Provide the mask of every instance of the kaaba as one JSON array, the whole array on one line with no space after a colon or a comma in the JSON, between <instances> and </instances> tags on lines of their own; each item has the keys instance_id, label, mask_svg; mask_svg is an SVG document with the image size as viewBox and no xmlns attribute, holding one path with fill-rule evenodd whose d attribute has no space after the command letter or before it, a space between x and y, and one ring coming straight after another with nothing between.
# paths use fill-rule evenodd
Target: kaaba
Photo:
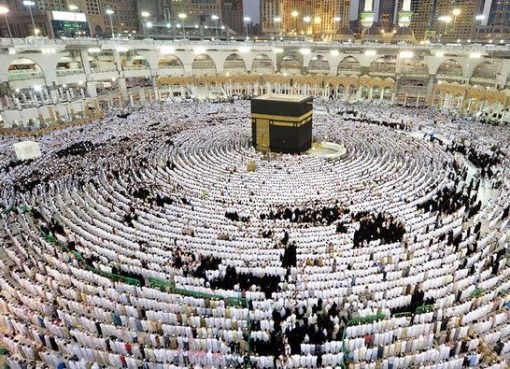
<instances>
[{"instance_id":1,"label":"kaaba","mask_svg":"<svg viewBox=\"0 0 510 369\"><path fill-rule=\"evenodd\" d=\"M267 94L251 100L252 136L252 145L258 150L279 152L286 153L300 153L310 149L312 142L312 130L313 98L308 96L286 95Z\"/></svg>"}]
</instances>

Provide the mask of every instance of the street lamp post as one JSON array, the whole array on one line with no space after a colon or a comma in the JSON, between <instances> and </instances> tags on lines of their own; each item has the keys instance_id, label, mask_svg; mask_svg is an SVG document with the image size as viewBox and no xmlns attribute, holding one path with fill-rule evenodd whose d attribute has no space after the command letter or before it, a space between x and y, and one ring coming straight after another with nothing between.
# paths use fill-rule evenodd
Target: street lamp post
<instances>
[{"instance_id":1,"label":"street lamp post","mask_svg":"<svg viewBox=\"0 0 510 369\"><path fill-rule=\"evenodd\" d=\"M4 6L0 6L0 15L1 13L4 17L8 30L9 35L11 39L13 38L9 23L8 21L7 14L9 11L9 9L8 8Z\"/></svg>"},{"instance_id":2,"label":"street lamp post","mask_svg":"<svg viewBox=\"0 0 510 369\"><path fill-rule=\"evenodd\" d=\"M186 37L185 30L185 20L187 17L188 16L184 13L179 13L178 16L179 20L180 18L182 23L183 39L182 37L183 41Z\"/></svg>"},{"instance_id":3,"label":"street lamp post","mask_svg":"<svg viewBox=\"0 0 510 369\"><path fill-rule=\"evenodd\" d=\"M68 7L71 12L75 12L79 9L77 5L71 4L70 3L69 7ZM77 21L73 22L75 23L76 28L77 30L78 28L78 23ZM79 31L75 30L74 35L72 36L76 37L76 33Z\"/></svg>"},{"instance_id":4,"label":"street lamp post","mask_svg":"<svg viewBox=\"0 0 510 369\"><path fill-rule=\"evenodd\" d=\"M37 34L36 27L32 11L32 6L36 5L35 4L35 2L31 0L27 0L23 1L23 3L24 6L28 7L31 19L32 24L34 31L34 36L38 35Z\"/></svg>"},{"instance_id":5,"label":"street lamp post","mask_svg":"<svg viewBox=\"0 0 510 369\"><path fill-rule=\"evenodd\" d=\"M332 18L334 19L333 20L335 29L334 31L337 31L340 27L341 18L340 16L336 16Z\"/></svg>"},{"instance_id":6,"label":"street lamp post","mask_svg":"<svg viewBox=\"0 0 510 369\"><path fill-rule=\"evenodd\" d=\"M170 34L172 29L172 24L170 23L166 23L166 26L168 34ZM175 37L171 38L174 39L174 38Z\"/></svg>"},{"instance_id":7,"label":"street lamp post","mask_svg":"<svg viewBox=\"0 0 510 369\"><path fill-rule=\"evenodd\" d=\"M216 28L215 33L217 38L219 38L219 16L215 15L212 15L211 18L214 22L215 21Z\"/></svg>"},{"instance_id":8,"label":"street lamp post","mask_svg":"<svg viewBox=\"0 0 510 369\"><path fill-rule=\"evenodd\" d=\"M249 37L249 32L248 25L251 20L251 18L249 17L244 17L243 19L245 24L246 36L247 40Z\"/></svg>"},{"instance_id":9,"label":"street lamp post","mask_svg":"<svg viewBox=\"0 0 510 369\"><path fill-rule=\"evenodd\" d=\"M146 11L142 11L140 14L144 20L144 26L146 35L148 38L148 34L147 21L150 16L150 13Z\"/></svg>"},{"instance_id":10,"label":"street lamp post","mask_svg":"<svg viewBox=\"0 0 510 369\"><path fill-rule=\"evenodd\" d=\"M478 27L476 28L476 32L475 39L478 40L479 32L479 28L480 28L482 23L485 18L486 17L482 14L483 15L476 15L475 19L478 21Z\"/></svg>"},{"instance_id":11,"label":"street lamp post","mask_svg":"<svg viewBox=\"0 0 510 369\"><path fill-rule=\"evenodd\" d=\"M292 10L291 16L293 17L294 21L294 31L297 38L297 18L299 14L299 12L295 10L293 12Z\"/></svg>"},{"instance_id":12,"label":"street lamp post","mask_svg":"<svg viewBox=\"0 0 510 369\"><path fill-rule=\"evenodd\" d=\"M153 26L153 23L150 21L149 20L146 24L147 30L147 37L150 38L150 30Z\"/></svg>"},{"instance_id":13,"label":"street lamp post","mask_svg":"<svg viewBox=\"0 0 510 369\"><path fill-rule=\"evenodd\" d=\"M311 21L311 17L310 16L306 16L303 18L303 22L307 25L303 28L305 29L305 35L308 31L309 25Z\"/></svg>"},{"instance_id":14,"label":"street lamp post","mask_svg":"<svg viewBox=\"0 0 510 369\"><path fill-rule=\"evenodd\" d=\"M314 25L312 29L312 37L316 38L315 37L315 34L316 32L319 33L319 37L320 37L320 33L321 17L317 16L314 19Z\"/></svg>"},{"instance_id":15,"label":"street lamp post","mask_svg":"<svg viewBox=\"0 0 510 369\"><path fill-rule=\"evenodd\" d=\"M279 16L276 17L274 17L274 23L278 24L278 32L281 37L281 17Z\"/></svg>"},{"instance_id":16,"label":"street lamp post","mask_svg":"<svg viewBox=\"0 0 510 369\"><path fill-rule=\"evenodd\" d=\"M444 35L445 34L447 33L447 29L448 25L452 20L451 16L445 15L447 16L441 16L437 19L439 20L445 23L444 31Z\"/></svg>"},{"instance_id":17,"label":"street lamp post","mask_svg":"<svg viewBox=\"0 0 510 369\"><path fill-rule=\"evenodd\" d=\"M456 21L457 17L461 14L461 9L457 8L456 8L454 9L453 9L452 13L454 17L453 20L453 30L455 33L456 29Z\"/></svg>"},{"instance_id":18,"label":"street lamp post","mask_svg":"<svg viewBox=\"0 0 510 369\"><path fill-rule=\"evenodd\" d=\"M110 24L111 28L111 34L112 40L114 37L114 30L112 17L114 13L115 12L111 9L107 9L106 12L109 17Z\"/></svg>"},{"instance_id":19,"label":"street lamp post","mask_svg":"<svg viewBox=\"0 0 510 369\"><path fill-rule=\"evenodd\" d=\"M197 24L195 24L195 29L198 30L200 38L200 40L203 40L203 27L202 27ZM194 31L196 35L196 33L198 31Z\"/></svg>"}]
</instances>

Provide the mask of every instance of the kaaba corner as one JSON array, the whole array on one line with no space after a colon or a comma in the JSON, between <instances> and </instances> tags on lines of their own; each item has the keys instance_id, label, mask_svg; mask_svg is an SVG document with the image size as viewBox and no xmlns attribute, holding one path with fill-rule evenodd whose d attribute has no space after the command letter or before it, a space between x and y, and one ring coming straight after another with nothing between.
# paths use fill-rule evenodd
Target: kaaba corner
<instances>
[{"instance_id":1,"label":"kaaba corner","mask_svg":"<svg viewBox=\"0 0 510 369\"><path fill-rule=\"evenodd\" d=\"M267 94L251 100L252 138L252 144L257 150L278 152L285 153L301 153L311 148L312 142L313 104L313 97L309 96L289 95Z\"/></svg>"}]
</instances>

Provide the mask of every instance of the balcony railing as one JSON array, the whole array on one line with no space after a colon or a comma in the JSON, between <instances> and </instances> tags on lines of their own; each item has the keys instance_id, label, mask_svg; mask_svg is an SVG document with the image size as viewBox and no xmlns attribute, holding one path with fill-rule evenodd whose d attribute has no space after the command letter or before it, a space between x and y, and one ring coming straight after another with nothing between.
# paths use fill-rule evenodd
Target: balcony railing
<instances>
[{"instance_id":1,"label":"balcony railing","mask_svg":"<svg viewBox=\"0 0 510 369\"><path fill-rule=\"evenodd\" d=\"M81 68L76 68L78 69L58 69L56 70L57 74L58 77L73 75L79 74L83 74L84 72L85 71Z\"/></svg>"},{"instance_id":2,"label":"balcony railing","mask_svg":"<svg viewBox=\"0 0 510 369\"><path fill-rule=\"evenodd\" d=\"M91 72L95 73L110 72L116 72L117 70L116 66L114 65L110 66L101 67L91 68Z\"/></svg>"},{"instance_id":3,"label":"balcony railing","mask_svg":"<svg viewBox=\"0 0 510 369\"><path fill-rule=\"evenodd\" d=\"M400 74L404 77L413 78L427 78L429 77L428 73L415 73L408 71L405 71Z\"/></svg>"},{"instance_id":4,"label":"balcony railing","mask_svg":"<svg viewBox=\"0 0 510 369\"><path fill-rule=\"evenodd\" d=\"M244 61L226 61L224 64L224 69L233 68L237 69L242 68L244 69L245 68L245 64Z\"/></svg>"},{"instance_id":5,"label":"balcony railing","mask_svg":"<svg viewBox=\"0 0 510 369\"><path fill-rule=\"evenodd\" d=\"M402 86L398 88L398 93L405 94L412 96L426 96L427 94L427 88L425 85L424 87L418 86Z\"/></svg>"},{"instance_id":6,"label":"balcony railing","mask_svg":"<svg viewBox=\"0 0 510 369\"><path fill-rule=\"evenodd\" d=\"M270 61L254 61L252 65L252 68L272 68L272 62Z\"/></svg>"},{"instance_id":7,"label":"balcony railing","mask_svg":"<svg viewBox=\"0 0 510 369\"><path fill-rule=\"evenodd\" d=\"M465 78L462 76L455 75L449 74L437 74L436 77L436 79L441 79L450 80L461 81Z\"/></svg>"},{"instance_id":8,"label":"balcony railing","mask_svg":"<svg viewBox=\"0 0 510 369\"><path fill-rule=\"evenodd\" d=\"M161 63L158 65L158 69L160 70L165 69L170 69L179 68L183 69L184 67L183 65L178 63L172 64L165 64Z\"/></svg>"},{"instance_id":9,"label":"balcony railing","mask_svg":"<svg viewBox=\"0 0 510 369\"><path fill-rule=\"evenodd\" d=\"M258 50L264 49L270 51L272 47L280 47L285 46L314 47L318 45L322 48L332 47L338 49L352 50L353 49L376 49L380 48L397 50L401 49L434 50L440 49L446 51L468 53L472 51L483 52L510 52L510 48L506 45L485 44L485 45L473 43L469 44L418 44L414 45L410 44L403 45L393 44L376 44L364 43L342 44L335 42L321 42L320 44L310 41L298 41L286 40L282 42L268 40L264 41L259 39L257 43L242 41L202 41L180 40L159 40L147 39L141 40L119 39L106 39L84 38L67 39L63 40L59 39L49 39L44 37L32 38L14 39L4 38L0 39L0 46L7 47L22 47L20 48L51 46L57 48L64 48L68 46L99 47L104 46L112 49L120 46L136 48L139 47L156 49L166 45L184 48L191 48L197 45L202 45L206 44L212 47L223 46L234 48L241 46L248 46Z\"/></svg>"},{"instance_id":10,"label":"balcony railing","mask_svg":"<svg viewBox=\"0 0 510 369\"><path fill-rule=\"evenodd\" d=\"M8 79L12 81L17 80L35 79L40 78L44 78L44 73L41 71L9 71L8 74Z\"/></svg>"},{"instance_id":11,"label":"balcony railing","mask_svg":"<svg viewBox=\"0 0 510 369\"><path fill-rule=\"evenodd\" d=\"M160 74L172 74L176 73L179 74L183 74L184 72L184 67L182 66L166 66L158 68L159 75Z\"/></svg>"},{"instance_id":12,"label":"balcony railing","mask_svg":"<svg viewBox=\"0 0 510 369\"><path fill-rule=\"evenodd\" d=\"M345 75L360 75L361 73L361 71L360 70L346 69L337 69L337 74L340 75L344 74Z\"/></svg>"},{"instance_id":13,"label":"balcony railing","mask_svg":"<svg viewBox=\"0 0 510 369\"><path fill-rule=\"evenodd\" d=\"M149 66L143 65L126 65L128 66L123 66L123 69L124 71L129 70L148 70L150 69Z\"/></svg>"},{"instance_id":14,"label":"balcony railing","mask_svg":"<svg viewBox=\"0 0 510 369\"><path fill-rule=\"evenodd\" d=\"M470 82L480 83L489 84L493 84L493 86L496 82L496 78L478 77L472 77L470 80Z\"/></svg>"},{"instance_id":15,"label":"balcony railing","mask_svg":"<svg viewBox=\"0 0 510 369\"><path fill-rule=\"evenodd\" d=\"M369 74L370 76L387 77L392 77L395 75L395 71L370 71Z\"/></svg>"}]
</instances>

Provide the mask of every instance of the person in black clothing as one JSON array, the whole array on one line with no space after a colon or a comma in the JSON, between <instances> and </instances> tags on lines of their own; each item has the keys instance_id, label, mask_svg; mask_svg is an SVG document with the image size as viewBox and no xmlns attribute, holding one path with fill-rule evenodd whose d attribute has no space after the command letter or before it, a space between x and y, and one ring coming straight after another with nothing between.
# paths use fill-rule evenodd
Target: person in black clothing
<instances>
[{"instance_id":1,"label":"person in black clothing","mask_svg":"<svg viewBox=\"0 0 510 369\"><path fill-rule=\"evenodd\" d=\"M364 241L369 242L373 240L380 239L385 243L391 243L401 241L405 233L405 229L402 223L394 221L392 217L379 213L375 217L373 214L359 213L353 216L353 221L359 221L360 223L359 230L354 231L354 236L353 243L355 248L359 247Z\"/></svg>"},{"instance_id":2,"label":"person in black clothing","mask_svg":"<svg viewBox=\"0 0 510 369\"><path fill-rule=\"evenodd\" d=\"M281 258L282 263L282 267L286 268L295 267L297 264L297 251L295 243L290 243L286 248L284 254Z\"/></svg>"}]
</instances>

